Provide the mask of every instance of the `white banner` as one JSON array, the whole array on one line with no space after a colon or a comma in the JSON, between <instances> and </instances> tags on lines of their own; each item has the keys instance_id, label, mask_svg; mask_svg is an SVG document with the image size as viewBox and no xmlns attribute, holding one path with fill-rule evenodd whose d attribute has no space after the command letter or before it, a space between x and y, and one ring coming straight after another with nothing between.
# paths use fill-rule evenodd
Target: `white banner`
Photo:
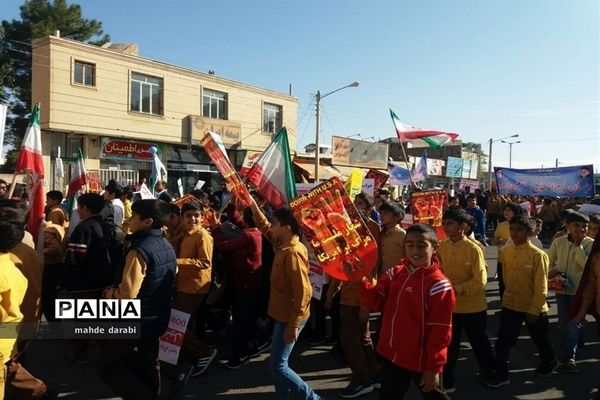
<instances>
[{"instance_id":1,"label":"white banner","mask_svg":"<svg viewBox=\"0 0 600 400\"><path fill-rule=\"evenodd\" d=\"M152 193L148 187L145 183L143 183L140 188L140 192L139 192L142 199L155 199L155 197Z\"/></svg>"},{"instance_id":2,"label":"white banner","mask_svg":"<svg viewBox=\"0 0 600 400\"><path fill-rule=\"evenodd\" d=\"M372 178L364 178L362 184L362 192L363 192L369 196L374 197L374 190L375 180Z\"/></svg>"},{"instance_id":3,"label":"white banner","mask_svg":"<svg viewBox=\"0 0 600 400\"><path fill-rule=\"evenodd\" d=\"M190 314L179 311L175 309L171 309L170 321L166 332L160 337L159 346L159 360L173 365L177 365L179 355L189 320Z\"/></svg>"}]
</instances>

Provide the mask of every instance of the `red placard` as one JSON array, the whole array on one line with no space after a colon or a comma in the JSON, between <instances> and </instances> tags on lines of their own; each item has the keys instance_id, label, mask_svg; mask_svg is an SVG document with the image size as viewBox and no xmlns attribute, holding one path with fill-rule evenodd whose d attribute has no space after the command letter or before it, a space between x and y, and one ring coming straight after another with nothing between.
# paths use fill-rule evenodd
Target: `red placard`
<instances>
[{"instance_id":1,"label":"red placard","mask_svg":"<svg viewBox=\"0 0 600 400\"><path fill-rule=\"evenodd\" d=\"M250 194L244 183L230 162L222 146L222 142L218 134L207 132L201 141L201 144L222 175L228 190L243 202L244 205L250 207L252 203L250 199Z\"/></svg>"},{"instance_id":2,"label":"red placard","mask_svg":"<svg viewBox=\"0 0 600 400\"><path fill-rule=\"evenodd\" d=\"M411 198L411 212L414 223L428 224L435 228L439 239L443 239L445 234L442 228L442 216L444 211L448 206L448 193L446 189L436 189L412 193Z\"/></svg>"},{"instance_id":3,"label":"red placard","mask_svg":"<svg viewBox=\"0 0 600 400\"><path fill-rule=\"evenodd\" d=\"M365 177L367 179L374 179L374 187L375 191L376 191L382 188L389 178L389 175L386 174L382 172L372 169L370 169L367 173Z\"/></svg>"},{"instance_id":4,"label":"red placard","mask_svg":"<svg viewBox=\"0 0 600 400\"><path fill-rule=\"evenodd\" d=\"M334 177L317 186L304 195L296 197L290 201L290 206L296 219L300 225L309 245L315 253L320 264L326 273L335 278L345 281L359 279L375 267L378 255L376 242L346 192L343 184L338 177Z\"/></svg>"},{"instance_id":5,"label":"red placard","mask_svg":"<svg viewBox=\"0 0 600 400\"><path fill-rule=\"evenodd\" d=\"M90 192L99 193L101 190L100 174L99 171L88 171L87 174L87 190Z\"/></svg>"}]
</instances>

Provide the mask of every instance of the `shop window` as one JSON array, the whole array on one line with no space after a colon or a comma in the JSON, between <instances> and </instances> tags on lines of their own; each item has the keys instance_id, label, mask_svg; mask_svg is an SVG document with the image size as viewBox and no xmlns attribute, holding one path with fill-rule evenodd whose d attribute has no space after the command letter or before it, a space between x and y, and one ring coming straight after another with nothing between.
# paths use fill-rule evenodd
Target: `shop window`
<instances>
[{"instance_id":1,"label":"shop window","mask_svg":"<svg viewBox=\"0 0 600 400\"><path fill-rule=\"evenodd\" d=\"M205 117L224 120L228 120L228 97L227 93L220 92L208 89L203 89L203 116Z\"/></svg>"},{"instance_id":2,"label":"shop window","mask_svg":"<svg viewBox=\"0 0 600 400\"><path fill-rule=\"evenodd\" d=\"M67 159L77 159L77 153L79 148L83 149L83 135L77 135L61 133L51 133L51 156L56 157L58 153L58 147L62 148L61 149L61 157Z\"/></svg>"},{"instance_id":3,"label":"shop window","mask_svg":"<svg viewBox=\"0 0 600 400\"><path fill-rule=\"evenodd\" d=\"M131 111L156 115L163 115L162 97L163 93L163 80L164 79L138 73L131 73L131 89L130 94L131 98L130 105Z\"/></svg>"},{"instance_id":4,"label":"shop window","mask_svg":"<svg viewBox=\"0 0 600 400\"><path fill-rule=\"evenodd\" d=\"M96 81L95 77L96 69L95 64L85 62L76 60L74 62L74 71L73 82L76 84L88 86L95 86Z\"/></svg>"},{"instance_id":5,"label":"shop window","mask_svg":"<svg viewBox=\"0 0 600 400\"><path fill-rule=\"evenodd\" d=\"M263 133L277 133L281 129L282 125L282 107L278 105L268 103L264 103L263 108Z\"/></svg>"}]
</instances>

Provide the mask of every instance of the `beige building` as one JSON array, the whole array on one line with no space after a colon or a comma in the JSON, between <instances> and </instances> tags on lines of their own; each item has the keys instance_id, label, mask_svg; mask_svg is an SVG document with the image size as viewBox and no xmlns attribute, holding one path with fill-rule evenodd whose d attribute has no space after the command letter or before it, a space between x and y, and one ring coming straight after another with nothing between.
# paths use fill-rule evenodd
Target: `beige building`
<instances>
[{"instance_id":1,"label":"beige building","mask_svg":"<svg viewBox=\"0 0 600 400\"><path fill-rule=\"evenodd\" d=\"M195 186L199 178L215 189L221 185L214 166L198 143L207 130L220 133L232 163L239 169L246 154L263 150L270 143L272 136L284 125L288 130L290 147L294 151L296 143L297 99L292 96L216 76L212 72L203 73L138 56L138 45L111 45L100 47L54 36L49 36L33 41L32 101L41 103L41 124L45 170L52 172L59 147L65 164L65 180L61 182L48 172L47 188L64 188L69 180L69 166L75 159L79 147L83 150L88 171L105 183L110 179L133 185L150 175L151 156L147 149L156 145L161 159L169 171L168 179L171 190L176 192L177 180L181 178L186 192Z\"/></svg>"}]
</instances>

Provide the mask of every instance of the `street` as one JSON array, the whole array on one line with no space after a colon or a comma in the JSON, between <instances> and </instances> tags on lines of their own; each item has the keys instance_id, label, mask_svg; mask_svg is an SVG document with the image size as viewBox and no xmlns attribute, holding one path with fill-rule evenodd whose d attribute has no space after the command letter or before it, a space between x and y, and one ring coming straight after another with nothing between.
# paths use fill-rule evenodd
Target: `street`
<instances>
[{"instance_id":1,"label":"street","mask_svg":"<svg viewBox=\"0 0 600 400\"><path fill-rule=\"evenodd\" d=\"M572 375L556 372L549 378L536 378L533 372L539 362L525 327L518 344L511 352L511 385L500 389L487 389L475 377L477 369L473 354L468 348L468 343L464 342L457 368L456 385L457 391L452 395L452 399L561 399L578 400L593 399L599 380L600 345L595 323L590 322L584 333L585 345L578 353L579 374ZM69 342L57 341L40 341L32 343L26 362L30 370L59 392L62 399L112 399L110 391L95 374L93 364L77 365L63 358L70 349ZM236 370L227 370L217 364L211 366L205 374L197 378L191 378L185 391L184 399L252 399L258 400L274 398L274 389L267 367L267 353ZM295 349L291 359L291 365L324 399L337 399L337 393L347 385L350 371L343 363L339 356L332 354L329 346L310 347L301 343ZM488 330L491 339L495 340L498 324L496 313L499 309L497 282L490 281L487 288L490 316ZM551 339L555 346L558 342L558 333L556 329L556 308L553 295L549 297L551 321ZM486 253L490 277L494 277L496 266L496 249L488 246ZM229 353L229 342L225 341L221 346L218 357L221 363L225 362ZM408 399L419 399L420 395L413 389ZM371 400L377 399L377 392L360 398Z\"/></svg>"}]
</instances>

